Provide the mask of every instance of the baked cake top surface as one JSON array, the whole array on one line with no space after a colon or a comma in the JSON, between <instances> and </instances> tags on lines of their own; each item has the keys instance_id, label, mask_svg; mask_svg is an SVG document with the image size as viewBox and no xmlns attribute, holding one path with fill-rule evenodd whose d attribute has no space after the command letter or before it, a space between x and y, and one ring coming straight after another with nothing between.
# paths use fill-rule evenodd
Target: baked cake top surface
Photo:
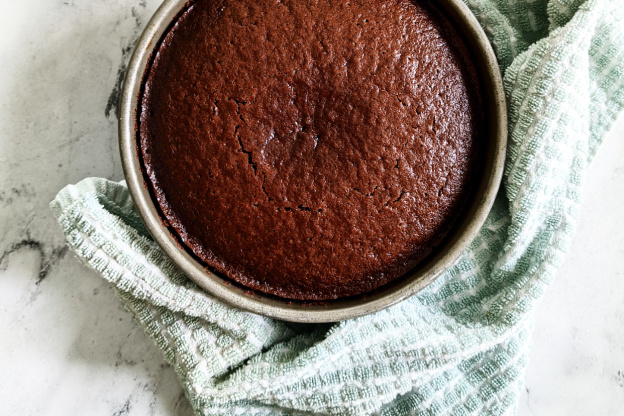
<instances>
[{"instance_id":1,"label":"baked cake top surface","mask_svg":"<svg viewBox=\"0 0 624 416\"><path fill-rule=\"evenodd\" d=\"M247 287L290 299L322 300L362 294L398 278L417 265L442 239L467 197L481 126L478 86L466 48L450 26L428 3L406 0L291 1L287 0L196 0L179 16L159 45L145 78L138 127L144 169L165 221L188 249L210 268Z\"/></svg>"}]
</instances>

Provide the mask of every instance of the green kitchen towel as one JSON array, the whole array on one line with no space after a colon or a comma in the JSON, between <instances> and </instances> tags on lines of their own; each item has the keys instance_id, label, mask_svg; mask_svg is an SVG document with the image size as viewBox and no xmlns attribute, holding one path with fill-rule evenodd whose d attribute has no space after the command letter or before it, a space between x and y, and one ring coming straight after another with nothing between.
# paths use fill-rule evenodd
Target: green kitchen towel
<instances>
[{"instance_id":1,"label":"green kitchen towel","mask_svg":"<svg viewBox=\"0 0 624 416\"><path fill-rule=\"evenodd\" d=\"M296 327L232 308L209 296L187 279L153 242L134 209L125 184L92 178L64 188L50 205L75 253L115 286L123 302L158 345L174 368L197 414L249 415L322 414L359 415L497 415L514 413L526 364L534 307L560 265L574 231L584 175L593 156L624 104L624 12L619 0L465 0L491 39L501 65L509 108L509 146L503 185L485 225L469 248L449 271L420 293L393 307L369 316L325 326Z\"/></svg>"}]
</instances>

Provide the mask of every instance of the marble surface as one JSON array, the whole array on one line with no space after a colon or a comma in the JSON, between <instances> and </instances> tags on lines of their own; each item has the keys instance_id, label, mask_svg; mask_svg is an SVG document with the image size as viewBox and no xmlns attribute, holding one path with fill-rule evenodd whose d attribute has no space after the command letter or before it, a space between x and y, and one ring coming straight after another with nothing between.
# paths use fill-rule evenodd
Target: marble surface
<instances>
[{"instance_id":1,"label":"marble surface","mask_svg":"<svg viewBox=\"0 0 624 416\"><path fill-rule=\"evenodd\" d=\"M116 137L115 105L123 69L134 41L159 2L154 0L23 0L0 2L0 372L0 414L61 415L85 413L91 415L188 415L193 414L173 372L154 345L119 304L111 287L69 253L47 207L50 200L65 185L93 175L122 180ZM537 310L534 347L527 375L527 382L518 415L624 414L624 220L621 214L624 200L624 122L622 118L607 140L593 165L589 179L577 237L563 269Z\"/></svg>"}]
</instances>

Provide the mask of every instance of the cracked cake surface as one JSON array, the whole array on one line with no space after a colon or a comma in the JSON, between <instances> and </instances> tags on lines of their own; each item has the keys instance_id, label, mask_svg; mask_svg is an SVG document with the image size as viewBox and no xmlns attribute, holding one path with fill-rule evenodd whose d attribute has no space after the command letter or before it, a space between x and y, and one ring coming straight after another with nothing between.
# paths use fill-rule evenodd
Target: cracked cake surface
<instances>
[{"instance_id":1,"label":"cracked cake surface","mask_svg":"<svg viewBox=\"0 0 624 416\"><path fill-rule=\"evenodd\" d=\"M442 240L469 197L470 180L479 164L478 150L482 124L479 88L467 49L447 21L427 2L404 0L323 0L301 1L277 0L199 0L189 3L163 37L146 72L138 117L138 136L146 182L160 207L162 218L183 245L193 252L208 268L248 288L291 299L326 300L367 293L398 278L418 265Z\"/></svg>"}]
</instances>

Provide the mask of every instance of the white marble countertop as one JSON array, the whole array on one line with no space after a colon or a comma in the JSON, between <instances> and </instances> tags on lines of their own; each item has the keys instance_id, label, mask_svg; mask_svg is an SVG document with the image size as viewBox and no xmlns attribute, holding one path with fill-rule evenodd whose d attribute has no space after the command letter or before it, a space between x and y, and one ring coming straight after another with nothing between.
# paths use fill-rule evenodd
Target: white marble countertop
<instances>
[{"instance_id":1,"label":"white marble countertop","mask_svg":"<svg viewBox=\"0 0 624 416\"><path fill-rule=\"evenodd\" d=\"M63 239L49 211L48 203L63 186L93 175L122 180L116 137L115 106L121 72L132 44L160 1L156 0L20 0L0 3L0 373L0 414L43 415L188 415L193 414L172 370L155 347L120 304L110 286L66 251ZM537 312L533 350L518 415L624 415L624 216L624 119L620 120L598 155L588 179L577 237L565 264Z\"/></svg>"}]
</instances>

